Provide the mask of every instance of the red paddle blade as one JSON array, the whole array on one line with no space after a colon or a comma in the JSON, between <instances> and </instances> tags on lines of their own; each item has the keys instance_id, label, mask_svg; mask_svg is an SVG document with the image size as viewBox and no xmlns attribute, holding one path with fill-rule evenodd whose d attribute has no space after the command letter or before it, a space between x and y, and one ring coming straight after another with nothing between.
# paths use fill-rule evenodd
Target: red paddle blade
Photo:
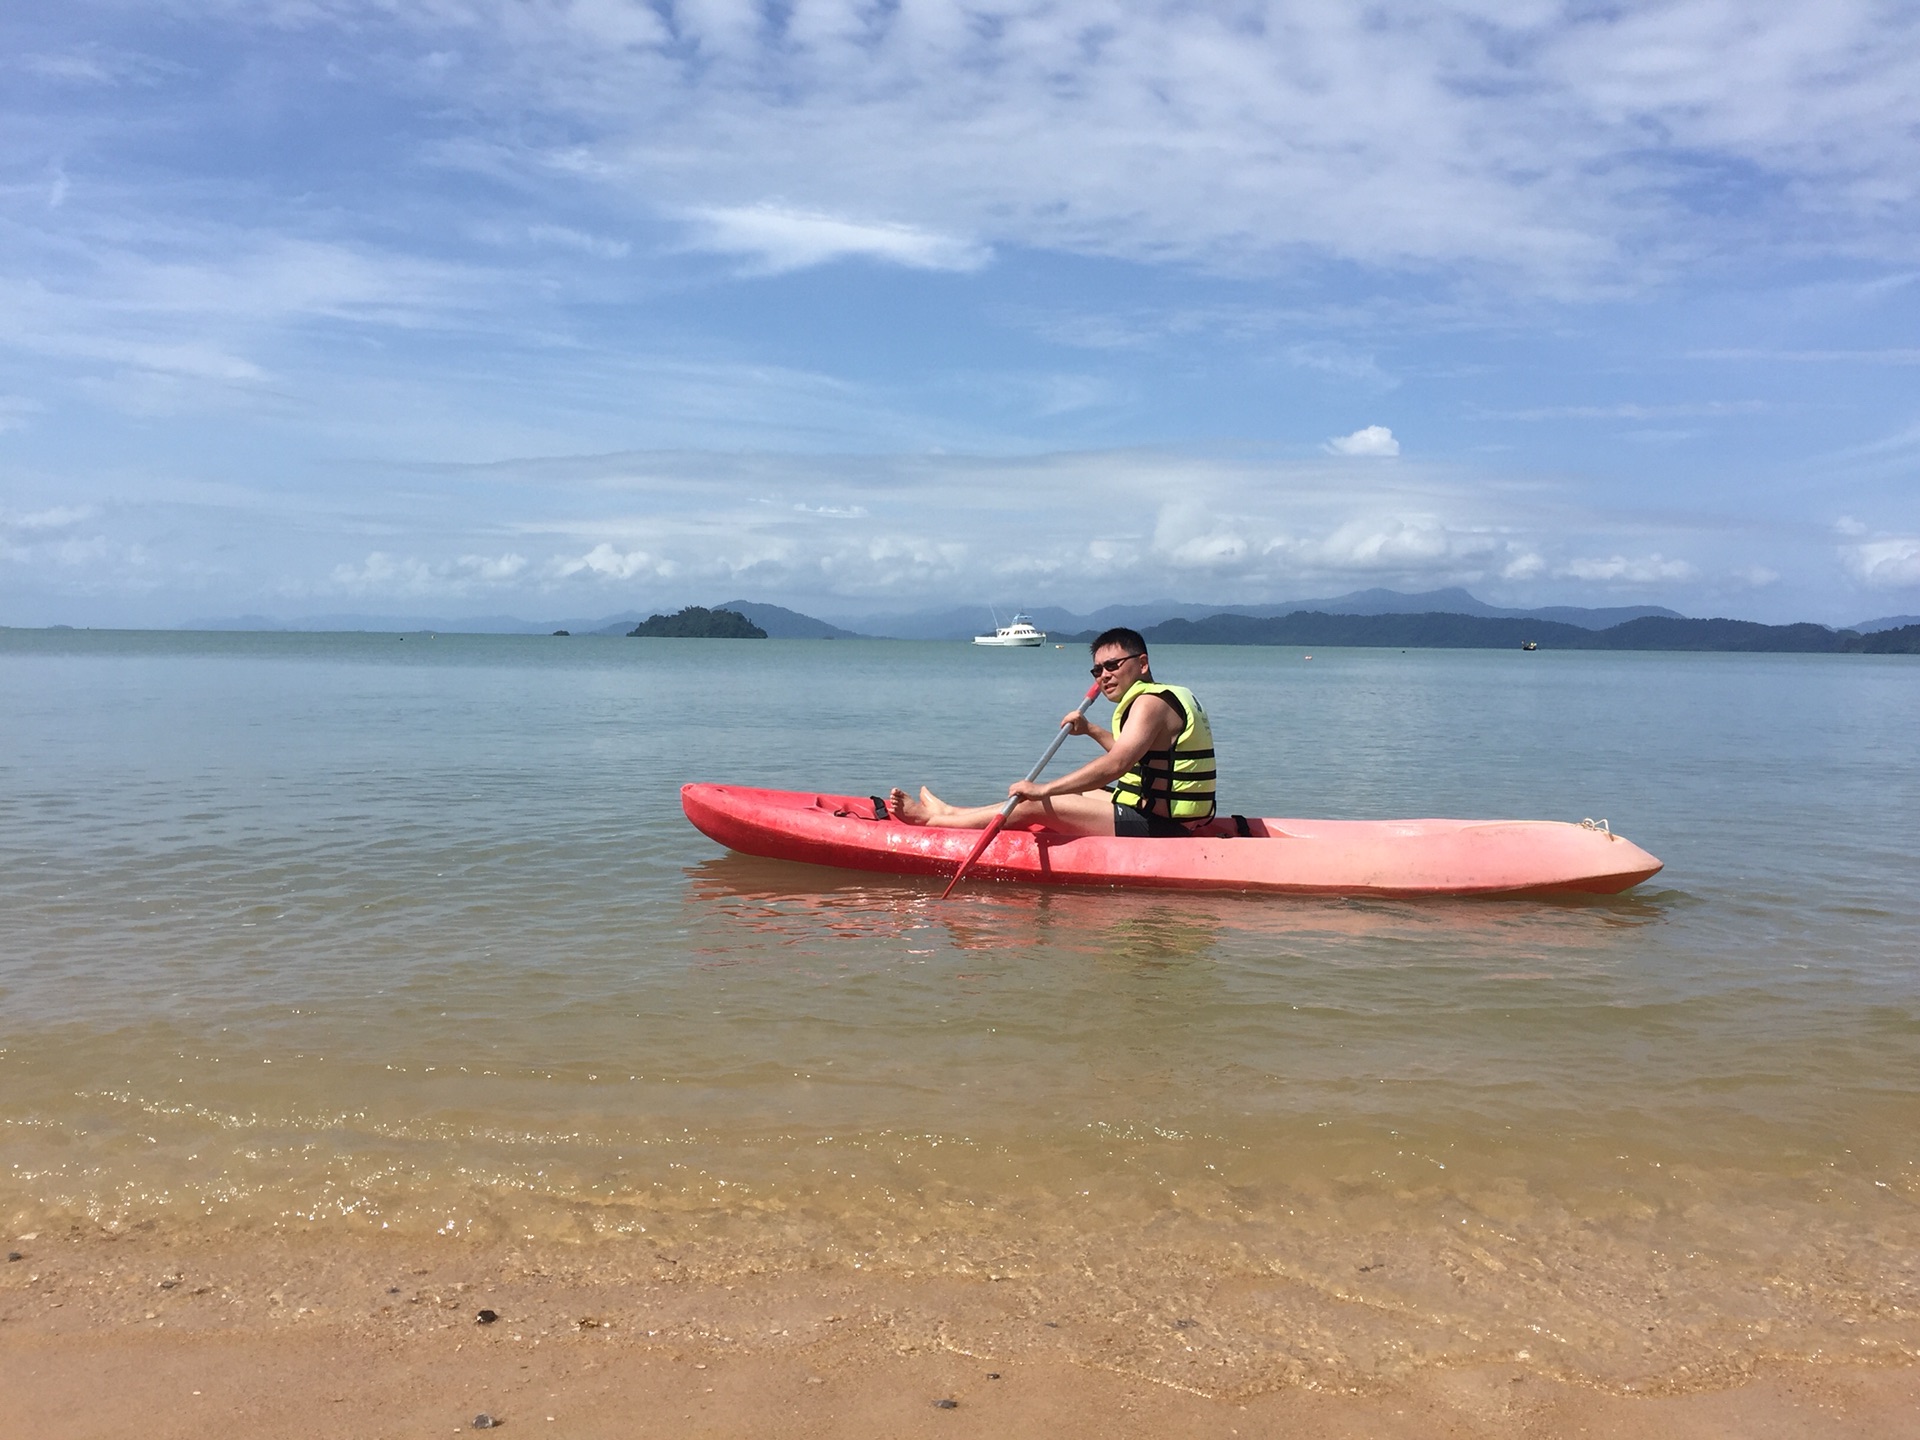
<instances>
[{"instance_id":1,"label":"red paddle blade","mask_svg":"<svg viewBox=\"0 0 1920 1440\"><path fill-rule=\"evenodd\" d=\"M940 897L943 900L949 897L953 890L1004 824L1007 817L1004 811L995 816L983 832L968 856L955 873Z\"/></svg>"}]
</instances>

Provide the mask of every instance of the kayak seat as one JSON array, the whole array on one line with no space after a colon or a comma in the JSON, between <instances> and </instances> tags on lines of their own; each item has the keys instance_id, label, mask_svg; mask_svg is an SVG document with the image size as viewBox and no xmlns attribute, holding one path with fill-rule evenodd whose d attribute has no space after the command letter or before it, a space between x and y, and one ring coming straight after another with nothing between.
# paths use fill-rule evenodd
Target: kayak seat
<instances>
[{"instance_id":1,"label":"kayak seat","mask_svg":"<svg viewBox=\"0 0 1920 1440\"><path fill-rule=\"evenodd\" d=\"M1212 820L1194 832L1206 838L1270 838L1272 833L1263 819L1234 814L1217 816Z\"/></svg>"}]
</instances>

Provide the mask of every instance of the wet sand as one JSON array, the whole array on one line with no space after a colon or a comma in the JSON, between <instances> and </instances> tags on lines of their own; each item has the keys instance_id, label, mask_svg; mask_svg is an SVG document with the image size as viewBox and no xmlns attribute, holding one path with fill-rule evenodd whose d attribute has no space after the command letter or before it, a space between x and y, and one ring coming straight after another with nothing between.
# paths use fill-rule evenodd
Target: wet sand
<instances>
[{"instance_id":1,"label":"wet sand","mask_svg":"<svg viewBox=\"0 0 1920 1440\"><path fill-rule=\"evenodd\" d=\"M0 1437L186 1437L218 1427L256 1436L413 1436L469 1432L483 1412L510 1433L558 1436L1047 1437L1152 1435L1334 1437L1876 1437L1920 1437L1920 1365L1859 1364L1828 1356L1764 1359L1733 1384L1669 1382L1659 1394L1622 1393L1518 1363L1425 1369L1386 1384L1334 1391L1306 1383L1263 1392L1170 1385L1101 1361L1100 1335L1063 1336L1041 1293L973 1282L865 1275L841 1269L715 1282L625 1275L615 1257L568 1250L480 1249L396 1239L182 1238L136 1232L24 1238L0 1275ZM956 1342L959 1330L976 1337L991 1318L1001 1343L985 1350ZM1203 1363L1209 1335L1169 1322Z\"/></svg>"}]
</instances>

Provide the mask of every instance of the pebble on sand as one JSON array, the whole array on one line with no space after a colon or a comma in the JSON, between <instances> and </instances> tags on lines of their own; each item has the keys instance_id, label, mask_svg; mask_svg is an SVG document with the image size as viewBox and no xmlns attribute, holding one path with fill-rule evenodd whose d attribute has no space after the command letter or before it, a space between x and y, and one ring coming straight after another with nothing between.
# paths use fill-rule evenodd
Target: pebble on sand
<instances>
[{"instance_id":1,"label":"pebble on sand","mask_svg":"<svg viewBox=\"0 0 1920 1440\"><path fill-rule=\"evenodd\" d=\"M479 1429L487 1429L494 1428L501 1423L489 1413L482 1412L477 1414L472 1422L472 1428Z\"/></svg>"},{"instance_id":2,"label":"pebble on sand","mask_svg":"<svg viewBox=\"0 0 1920 1440\"><path fill-rule=\"evenodd\" d=\"M956 1400L951 1398L939 1398L932 1401L934 1408L946 1410L957 1409L960 1403Z\"/></svg>"},{"instance_id":3,"label":"pebble on sand","mask_svg":"<svg viewBox=\"0 0 1920 1440\"><path fill-rule=\"evenodd\" d=\"M480 1309L476 1317L476 1323L483 1325L489 1325L496 1322L499 1318L497 1312L491 1309Z\"/></svg>"}]
</instances>

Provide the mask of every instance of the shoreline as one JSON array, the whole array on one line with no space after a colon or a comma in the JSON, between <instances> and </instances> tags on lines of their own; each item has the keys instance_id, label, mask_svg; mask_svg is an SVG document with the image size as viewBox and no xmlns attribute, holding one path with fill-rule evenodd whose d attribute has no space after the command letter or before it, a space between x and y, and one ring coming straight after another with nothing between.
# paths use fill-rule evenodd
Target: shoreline
<instances>
[{"instance_id":1,"label":"shoreline","mask_svg":"<svg viewBox=\"0 0 1920 1440\"><path fill-rule=\"evenodd\" d=\"M1642 1387L1610 1387L1521 1362L1421 1367L1371 1384L1322 1384L1309 1373L1290 1385L1189 1384L1130 1368L1089 1319L1045 1320L1045 1291L967 1280L864 1274L844 1268L686 1280L635 1275L606 1247L483 1245L394 1237L165 1235L138 1231L21 1238L0 1282L0 1437L189 1436L218 1421L261 1435L426 1434L468 1429L477 1414L552 1435L1027 1435L1366 1436L1700 1435L1891 1436L1909 1432L1920 1406L1920 1365L1832 1357L1767 1356L1736 1374ZM1172 1333L1202 1360L1210 1340L1201 1322ZM996 1344L977 1342L984 1310L998 1312Z\"/></svg>"}]
</instances>

